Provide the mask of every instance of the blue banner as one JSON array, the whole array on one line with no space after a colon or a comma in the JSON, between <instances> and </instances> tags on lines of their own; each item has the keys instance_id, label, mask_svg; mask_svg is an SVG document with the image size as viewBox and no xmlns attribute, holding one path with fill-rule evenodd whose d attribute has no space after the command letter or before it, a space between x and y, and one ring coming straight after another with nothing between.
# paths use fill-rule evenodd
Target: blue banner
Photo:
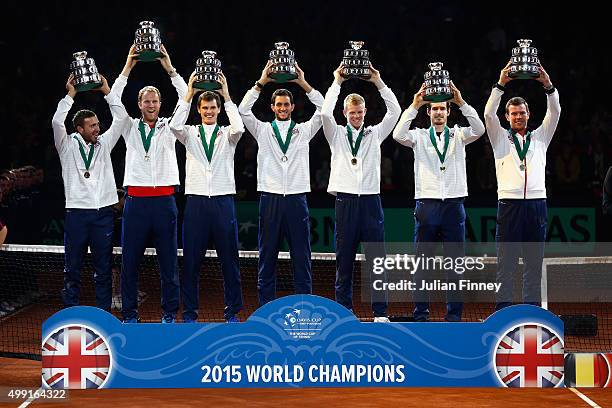
<instances>
[{"instance_id":1,"label":"blue banner","mask_svg":"<svg viewBox=\"0 0 612 408\"><path fill-rule=\"evenodd\" d=\"M513 306L497 312L481 323L362 323L348 310L331 300L313 295L294 295L278 299L261 307L245 323L145 324L123 324L110 314L93 307L72 307L56 313L43 324L42 367L43 386L53 388L154 388L253 387L423 386L440 387L555 387L563 385L563 324L558 317L543 309L527 305Z\"/></svg>"}]
</instances>

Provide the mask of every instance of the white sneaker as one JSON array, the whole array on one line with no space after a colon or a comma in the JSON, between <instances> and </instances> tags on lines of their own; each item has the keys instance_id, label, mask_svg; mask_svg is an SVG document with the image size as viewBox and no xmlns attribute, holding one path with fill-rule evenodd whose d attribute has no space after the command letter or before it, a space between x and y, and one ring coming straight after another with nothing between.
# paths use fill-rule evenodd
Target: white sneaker
<instances>
[{"instance_id":1,"label":"white sneaker","mask_svg":"<svg viewBox=\"0 0 612 408\"><path fill-rule=\"evenodd\" d=\"M378 316L380 317L374 317L373 323L390 323L390 321L388 317L382 316Z\"/></svg>"}]
</instances>

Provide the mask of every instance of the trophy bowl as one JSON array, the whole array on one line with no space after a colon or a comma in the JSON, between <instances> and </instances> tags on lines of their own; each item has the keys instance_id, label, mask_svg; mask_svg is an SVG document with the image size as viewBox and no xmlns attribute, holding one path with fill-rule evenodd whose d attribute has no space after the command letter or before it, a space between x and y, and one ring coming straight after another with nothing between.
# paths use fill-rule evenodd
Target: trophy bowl
<instances>
[{"instance_id":1,"label":"trophy bowl","mask_svg":"<svg viewBox=\"0 0 612 408\"><path fill-rule=\"evenodd\" d=\"M220 89L221 85L219 81L219 75L221 72L221 61L216 58L216 51L202 51L202 58L198 58L196 62L195 79L193 84L194 88L211 91Z\"/></svg>"},{"instance_id":2,"label":"trophy bowl","mask_svg":"<svg viewBox=\"0 0 612 408\"><path fill-rule=\"evenodd\" d=\"M344 66L340 73L343 78L357 78L366 80L371 78L369 54L368 50L362 49L364 42L362 41L349 41L351 48L344 50L343 55L342 63Z\"/></svg>"},{"instance_id":3,"label":"trophy bowl","mask_svg":"<svg viewBox=\"0 0 612 408\"><path fill-rule=\"evenodd\" d=\"M277 42L275 45L275 49L270 52L269 59L272 64L269 70L268 76L277 82L281 83L290 81L298 77L295 65L295 56L293 51L287 47L290 45L286 42Z\"/></svg>"},{"instance_id":4,"label":"trophy bowl","mask_svg":"<svg viewBox=\"0 0 612 408\"><path fill-rule=\"evenodd\" d=\"M512 49L511 64L509 68L508 77L515 79L533 79L539 77L540 74L539 70L540 64L537 48L531 47L531 40L527 39L516 40L519 46Z\"/></svg>"},{"instance_id":5,"label":"trophy bowl","mask_svg":"<svg viewBox=\"0 0 612 408\"><path fill-rule=\"evenodd\" d=\"M135 52L139 55L135 58L143 62L152 62L163 56L161 49L161 37L158 29L153 27L155 24L151 21L143 21L138 24L140 24L140 28L136 30L135 37Z\"/></svg>"},{"instance_id":6,"label":"trophy bowl","mask_svg":"<svg viewBox=\"0 0 612 408\"><path fill-rule=\"evenodd\" d=\"M75 60L71 62L70 67L71 72L74 76L74 85L77 92L81 92L99 88L102 84L102 80L94 61L92 58L87 58L87 51L81 51L73 53Z\"/></svg>"},{"instance_id":7,"label":"trophy bowl","mask_svg":"<svg viewBox=\"0 0 612 408\"><path fill-rule=\"evenodd\" d=\"M442 69L444 63L440 62L435 62L428 64L430 71L426 72L424 76L425 82L425 94L423 99L428 102L444 102L453 99L454 95L450 86L450 76L448 71Z\"/></svg>"}]
</instances>

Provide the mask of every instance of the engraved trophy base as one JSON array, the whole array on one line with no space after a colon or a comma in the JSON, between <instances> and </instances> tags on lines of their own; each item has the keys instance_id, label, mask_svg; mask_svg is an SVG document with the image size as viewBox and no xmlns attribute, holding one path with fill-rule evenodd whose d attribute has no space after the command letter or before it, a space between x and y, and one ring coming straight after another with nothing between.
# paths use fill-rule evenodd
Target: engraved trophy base
<instances>
[{"instance_id":1,"label":"engraved trophy base","mask_svg":"<svg viewBox=\"0 0 612 408\"><path fill-rule=\"evenodd\" d=\"M212 91L220 89L222 87L220 83L216 81L206 80L203 81L193 82L193 87L199 89L207 91Z\"/></svg>"},{"instance_id":2,"label":"engraved trophy base","mask_svg":"<svg viewBox=\"0 0 612 408\"><path fill-rule=\"evenodd\" d=\"M290 81L299 77L296 73L286 72L277 72L275 73L271 73L270 72L269 77L273 79L278 83L282 83Z\"/></svg>"},{"instance_id":3,"label":"engraved trophy base","mask_svg":"<svg viewBox=\"0 0 612 408\"><path fill-rule=\"evenodd\" d=\"M515 79L534 79L539 77L539 72L525 71L513 71L515 72L510 72L508 73L508 77Z\"/></svg>"},{"instance_id":4,"label":"engraved trophy base","mask_svg":"<svg viewBox=\"0 0 612 408\"><path fill-rule=\"evenodd\" d=\"M423 100L429 102L443 102L451 100L455 96L452 94L445 93L441 94L436 94L428 95L423 97Z\"/></svg>"},{"instance_id":5,"label":"engraved trophy base","mask_svg":"<svg viewBox=\"0 0 612 408\"><path fill-rule=\"evenodd\" d=\"M139 53L138 53L135 59L142 62L152 62L157 60L159 58L164 56L161 52L150 50L145 50Z\"/></svg>"},{"instance_id":6,"label":"engraved trophy base","mask_svg":"<svg viewBox=\"0 0 612 408\"><path fill-rule=\"evenodd\" d=\"M94 89L96 89L102 86L102 82L89 82L91 83L86 83L80 84L75 86L75 90L78 92L82 92L87 91Z\"/></svg>"},{"instance_id":7,"label":"engraved trophy base","mask_svg":"<svg viewBox=\"0 0 612 408\"><path fill-rule=\"evenodd\" d=\"M356 78L365 80L369 80L371 77L371 73L369 69L370 68L345 68L341 71L340 75L345 79Z\"/></svg>"}]
</instances>

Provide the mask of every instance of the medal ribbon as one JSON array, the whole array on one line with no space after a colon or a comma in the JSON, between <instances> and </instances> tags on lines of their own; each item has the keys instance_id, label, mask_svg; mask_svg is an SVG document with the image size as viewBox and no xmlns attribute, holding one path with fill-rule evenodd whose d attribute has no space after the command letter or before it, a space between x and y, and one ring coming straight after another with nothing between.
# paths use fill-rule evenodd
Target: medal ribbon
<instances>
[{"instance_id":1,"label":"medal ribbon","mask_svg":"<svg viewBox=\"0 0 612 408\"><path fill-rule=\"evenodd\" d=\"M210 146L207 142L205 132L203 125L199 125L199 132L202 144L204 148L205 154L208 161L210 163L212 158L214 146L217 134L220 127L216 125L212 134L210 142Z\"/></svg>"},{"instance_id":2,"label":"medal ribbon","mask_svg":"<svg viewBox=\"0 0 612 408\"><path fill-rule=\"evenodd\" d=\"M347 137L349 141L350 146L353 157L356 157L363 137L365 128L364 125L358 135L357 139L353 143L353 138L352 131L349 125L347 123L346 127L347 133Z\"/></svg>"},{"instance_id":3,"label":"medal ribbon","mask_svg":"<svg viewBox=\"0 0 612 408\"><path fill-rule=\"evenodd\" d=\"M438 156L442 164L444 163L446 154L448 149L450 136L449 128L445 125L444 132L444 147L443 152L440 152L437 145L435 133L433 126L429 128L429 132L430 140L435 149Z\"/></svg>"},{"instance_id":4,"label":"medal ribbon","mask_svg":"<svg viewBox=\"0 0 612 408\"><path fill-rule=\"evenodd\" d=\"M79 150L82 158L85 164L86 171L87 169L88 171L94 154L94 146L92 143L90 146L88 155L85 154L85 148L81 141L75 136L73 136L75 140L79 143Z\"/></svg>"},{"instance_id":5,"label":"medal ribbon","mask_svg":"<svg viewBox=\"0 0 612 408\"><path fill-rule=\"evenodd\" d=\"M526 155L530 145L531 139L531 132L527 132L526 136L525 137L525 141L523 146L521 150L519 141L515 131L511 130L509 130L510 134L511 134L516 151L521 162L525 160Z\"/></svg>"},{"instance_id":6,"label":"medal ribbon","mask_svg":"<svg viewBox=\"0 0 612 408\"><path fill-rule=\"evenodd\" d=\"M285 142L284 143L282 139L276 121L271 121L271 125L280 148L282 152L286 155L291 139L293 130L296 124L292 119L288 130L287 135Z\"/></svg>"},{"instance_id":7,"label":"medal ribbon","mask_svg":"<svg viewBox=\"0 0 612 408\"><path fill-rule=\"evenodd\" d=\"M155 125L151 128L148 134L149 135L146 135L144 123L141 119L138 126L142 142L146 153L148 153L149 147L150 149L151 140L154 134L155 129Z\"/></svg>"}]
</instances>

